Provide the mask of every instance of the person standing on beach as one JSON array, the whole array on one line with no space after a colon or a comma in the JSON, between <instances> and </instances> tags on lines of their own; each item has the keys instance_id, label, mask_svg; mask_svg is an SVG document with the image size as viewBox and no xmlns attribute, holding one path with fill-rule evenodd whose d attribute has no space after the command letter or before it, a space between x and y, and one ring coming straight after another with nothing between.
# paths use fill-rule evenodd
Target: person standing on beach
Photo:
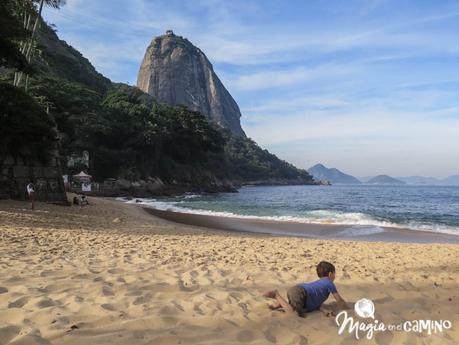
<instances>
[{"instance_id":1,"label":"person standing on beach","mask_svg":"<svg viewBox=\"0 0 459 345\"><path fill-rule=\"evenodd\" d=\"M30 203L31 203L31 209L34 210L34 196L35 188L31 180L28 185L26 187Z\"/></svg>"}]
</instances>

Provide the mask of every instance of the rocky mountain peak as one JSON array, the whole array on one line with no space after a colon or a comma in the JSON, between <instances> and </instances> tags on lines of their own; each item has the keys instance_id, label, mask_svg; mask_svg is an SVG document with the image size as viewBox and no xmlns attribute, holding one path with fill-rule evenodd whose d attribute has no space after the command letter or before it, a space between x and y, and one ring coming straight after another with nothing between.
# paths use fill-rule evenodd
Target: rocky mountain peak
<instances>
[{"instance_id":1,"label":"rocky mountain peak","mask_svg":"<svg viewBox=\"0 0 459 345\"><path fill-rule=\"evenodd\" d=\"M154 38L147 49L138 74L137 85L140 89L154 97L159 101L172 105L185 105L192 109L200 112L210 120L240 136L246 136L240 125L241 114L237 104L215 73L210 62L202 51L185 38L174 34L172 30L168 30L165 34Z\"/></svg>"}]
</instances>

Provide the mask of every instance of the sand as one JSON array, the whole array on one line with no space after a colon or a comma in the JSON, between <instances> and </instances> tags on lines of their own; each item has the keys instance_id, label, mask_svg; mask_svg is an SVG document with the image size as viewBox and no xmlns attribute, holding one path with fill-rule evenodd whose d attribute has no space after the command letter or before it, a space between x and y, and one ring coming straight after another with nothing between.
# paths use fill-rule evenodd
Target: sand
<instances>
[{"instance_id":1,"label":"sand","mask_svg":"<svg viewBox=\"0 0 459 345\"><path fill-rule=\"evenodd\" d=\"M452 244L415 244L318 240L220 231L173 223L152 216L139 207L107 199L91 198L95 205L84 207L66 207L37 203L35 211L28 210L26 203L15 201L0 201L0 344L306 344L459 344L459 246ZM328 318L319 312L310 313L304 319L266 308L269 301L260 296L264 290L276 288L282 293L296 283L315 279L315 265L322 260L332 261L337 269L336 285L344 298L352 303L364 297L375 301L377 319L388 324L420 319L450 320L454 328L435 334L395 331L377 332L371 340L356 340L354 334L339 334L334 318ZM330 298L326 304L335 307Z\"/></svg>"}]
</instances>

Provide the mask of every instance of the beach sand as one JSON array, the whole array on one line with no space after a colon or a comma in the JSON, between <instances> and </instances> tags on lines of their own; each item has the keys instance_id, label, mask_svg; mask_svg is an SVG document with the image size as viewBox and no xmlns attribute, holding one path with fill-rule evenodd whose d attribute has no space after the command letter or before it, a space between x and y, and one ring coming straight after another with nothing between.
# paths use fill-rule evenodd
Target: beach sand
<instances>
[{"instance_id":1,"label":"beach sand","mask_svg":"<svg viewBox=\"0 0 459 345\"><path fill-rule=\"evenodd\" d=\"M35 211L29 210L26 202L0 200L0 344L294 344L459 344L459 246L454 244L421 244L366 242L298 238L220 231L173 223L150 215L140 207L107 199L91 198L95 205L66 207L37 203ZM373 300L376 308L375 318L387 324L394 324L417 319L450 320L454 328L435 334L395 331L377 332L371 340L356 340L354 334L339 334L334 318L328 318L319 312L309 313L304 319L267 309L268 300L260 296L263 291L276 288L284 295L287 288L297 283L316 279L315 266L321 259L334 263L337 269L336 285L342 296L351 303L364 297ZM372 319L355 319L369 323ZM334 306L332 297L326 303Z\"/></svg>"}]
</instances>

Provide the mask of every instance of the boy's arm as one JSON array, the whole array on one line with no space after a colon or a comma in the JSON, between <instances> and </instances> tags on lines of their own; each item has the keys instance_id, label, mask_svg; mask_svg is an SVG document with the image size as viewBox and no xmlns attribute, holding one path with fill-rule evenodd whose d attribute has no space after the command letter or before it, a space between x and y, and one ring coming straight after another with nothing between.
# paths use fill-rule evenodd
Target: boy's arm
<instances>
[{"instance_id":1,"label":"boy's arm","mask_svg":"<svg viewBox=\"0 0 459 345\"><path fill-rule=\"evenodd\" d=\"M349 307L345 301L340 295L338 292L334 292L333 295L338 304L338 306L342 309L349 309Z\"/></svg>"}]
</instances>

